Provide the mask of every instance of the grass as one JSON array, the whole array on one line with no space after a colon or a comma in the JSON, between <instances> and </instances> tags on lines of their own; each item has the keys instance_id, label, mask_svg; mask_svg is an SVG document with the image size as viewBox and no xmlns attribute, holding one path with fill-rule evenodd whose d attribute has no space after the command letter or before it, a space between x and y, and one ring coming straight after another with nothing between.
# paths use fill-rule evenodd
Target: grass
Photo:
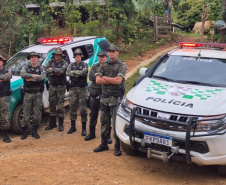
<instances>
[{"instance_id":1,"label":"grass","mask_svg":"<svg viewBox=\"0 0 226 185\"><path fill-rule=\"evenodd\" d=\"M141 55L147 51L148 51L152 49L157 48L165 44L166 42L167 41L162 41L158 43L153 42L145 40L145 41L136 42L131 45L124 45L124 44L119 46L120 52L120 60L127 60L137 56Z\"/></svg>"},{"instance_id":2,"label":"grass","mask_svg":"<svg viewBox=\"0 0 226 185\"><path fill-rule=\"evenodd\" d=\"M177 34L185 36L199 37L200 37L202 36L198 33L193 33L181 32L182 33L177 33Z\"/></svg>"},{"instance_id":3,"label":"grass","mask_svg":"<svg viewBox=\"0 0 226 185\"><path fill-rule=\"evenodd\" d=\"M139 73L139 69L141 68L139 68L136 73L135 73L130 77L126 80L125 84L125 88L126 90L125 94L131 89L132 89L136 80L140 77ZM152 61L146 66L144 67L150 68L157 60L157 59L153 61Z\"/></svg>"}]
</instances>

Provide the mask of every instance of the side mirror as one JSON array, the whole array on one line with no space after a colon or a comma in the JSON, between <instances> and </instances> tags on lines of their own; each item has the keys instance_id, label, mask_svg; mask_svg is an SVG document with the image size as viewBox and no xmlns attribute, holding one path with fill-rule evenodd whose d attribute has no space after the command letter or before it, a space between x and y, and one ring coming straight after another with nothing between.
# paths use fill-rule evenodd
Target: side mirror
<instances>
[{"instance_id":1,"label":"side mirror","mask_svg":"<svg viewBox=\"0 0 226 185\"><path fill-rule=\"evenodd\" d=\"M141 76L145 75L146 71L147 73L148 68L144 67L142 67L141 69L140 67L139 74Z\"/></svg>"}]
</instances>

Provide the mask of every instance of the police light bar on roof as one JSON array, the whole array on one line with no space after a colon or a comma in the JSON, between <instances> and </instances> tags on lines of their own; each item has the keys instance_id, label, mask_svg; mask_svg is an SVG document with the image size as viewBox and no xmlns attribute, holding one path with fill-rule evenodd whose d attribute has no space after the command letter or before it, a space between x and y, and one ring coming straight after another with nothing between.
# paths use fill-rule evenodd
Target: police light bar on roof
<instances>
[{"instance_id":1,"label":"police light bar on roof","mask_svg":"<svg viewBox=\"0 0 226 185\"><path fill-rule=\"evenodd\" d=\"M44 44L53 43L61 43L62 44L66 42L71 42L71 37L61 37L59 38L38 38L38 40L37 41Z\"/></svg>"},{"instance_id":2,"label":"police light bar on roof","mask_svg":"<svg viewBox=\"0 0 226 185\"><path fill-rule=\"evenodd\" d=\"M185 42L180 42L179 44L181 48L186 47L191 47L195 48L193 47L204 48L213 48L224 49L226 48L226 44L218 43L201 43Z\"/></svg>"}]
</instances>

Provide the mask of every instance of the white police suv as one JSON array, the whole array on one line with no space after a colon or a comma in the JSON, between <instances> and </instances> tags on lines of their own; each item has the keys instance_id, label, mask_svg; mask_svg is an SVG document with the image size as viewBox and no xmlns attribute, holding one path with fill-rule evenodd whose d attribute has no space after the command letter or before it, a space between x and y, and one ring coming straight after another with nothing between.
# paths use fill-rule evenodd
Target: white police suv
<instances>
[{"instance_id":1,"label":"white police suv","mask_svg":"<svg viewBox=\"0 0 226 185\"><path fill-rule=\"evenodd\" d=\"M127 94L122 101L117 112L116 125L116 132L122 143L123 150L128 154L134 154L138 151L146 152L148 158L157 158L165 162L171 159L186 161L189 164L193 162L199 165L217 165L219 173L226 175L226 76L226 44L192 43L180 43L180 48L172 51L160 57L152 67L146 70L145 74L136 81L135 85Z\"/></svg>"},{"instance_id":2,"label":"white police suv","mask_svg":"<svg viewBox=\"0 0 226 185\"><path fill-rule=\"evenodd\" d=\"M20 122L23 116L22 105L23 97L22 97L20 89L23 85L23 80L20 76L20 72L23 66L28 62L27 57L30 53L32 51L38 52L41 57L39 61L42 65L46 65L46 64L52 57L54 52L54 48L61 47L63 52L63 56L66 61L70 62L74 62L73 53L76 48L80 48L83 52L83 56L82 60L88 63L89 68L98 61L98 55L99 51L103 49L106 50L109 46L109 42L103 37L90 36L88 37L77 37L73 38L69 37L53 38L42 38L38 39L38 44L27 47L18 52L7 61L6 66L8 68L12 71L11 87L12 93L10 97L10 109L11 129L16 133L21 133L21 127ZM49 93L45 87L43 94L43 109L45 110L49 108L49 104L48 99ZM68 98L68 91L66 94L66 101Z\"/></svg>"}]
</instances>

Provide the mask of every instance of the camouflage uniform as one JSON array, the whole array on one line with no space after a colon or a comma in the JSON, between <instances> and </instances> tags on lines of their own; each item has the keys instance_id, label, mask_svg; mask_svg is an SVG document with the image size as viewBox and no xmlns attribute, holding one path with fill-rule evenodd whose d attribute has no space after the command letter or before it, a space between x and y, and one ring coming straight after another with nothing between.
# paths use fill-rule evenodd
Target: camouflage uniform
<instances>
[{"instance_id":1,"label":"camouflage uniform","mask_svg":"<svg viewBox=\"0 0 226 185\"><path fill-rule=\"evenodd\" d=\"M24 78L24 92L25 92L23 102L23 118L21 123L22 129L23 127L22 139L26 139L28 130L27 132L27 130L30 125L31 121L33 125L33 134L37 132L37 128L41 122L40 117L41 119L42 109L42 95L44 88L44 81L46 77L46 73L44 67L39 64L38 65L37 67L32 67L30 62L22 68L21 73L21 77ZM33 77L33 81L31 82L26 82L25 78L26 79L30 77L31 79L33 74L36 74L40 76L37 76ZM37 138L38 139L40 137L32 135L32 136ZM23 138L24 133L26 136L24 137Z\"/></svg>"},{"instance_id":2,"label":"camouflage uniform","mask_svg":"<svg viewBox=\"0 0 226 185\"><path fill-rule=\"evenodd\" d=\"M86 131L87 113L87 105L86 101L87 95L87 80L88 66L85 62L81 61L78 65L77 62L75 62L71 63L68 67L66 75L70 77L70 83L69 98L70 114L70 118L72 122L72 125L76 122L77 118L77 113L78 105L80 108L80 112L82 124L82 136L86 135ZM71 133L69 129L68 133Z\"/></svg>"},{"instance_id":3,"label":"camouflage uniform","mask_svg":"<svg viewBox=\"0 0 226 185\"><path fill-rule=\"evenodd\" d=\"M123 93L124 95L125 80L125 76L127 67L125 63L117 59L115 62L108 61L103 63L100 69L100 73L97 75L101 76L114 77L119 76L123 77L123 81L119 84L118 85L114 84L104 84L102 87L102 94L100 102L101 102L101 114L100 118L101 124L101 143L102 143L98 148L94 149L95 152L99 152L104 150L108 150L107 142L107 138L109 133L109 120L113 119L112 120L114 133L114 137L116 141L115 144L115 155L117 156L121 155L120 147L120 143L119 139L116 134L115 127L115 123L118 100L122 97Z\"/></svg>"},{"instance_id":4,"label":"camouflage uniform","mask_svg":"<svg viewBox=\"0 0 226 185\"><path fill-rule=\"evenodd\" d=\"M100 106L100 101L101 89L102 85L98 84L96 84L96 78L95 73L99 73L100 69L100 63L96 63L98 64L94 64L91 69L89 74L89 78L91 82L90 100L90 134L85 137L84 139L87 141L91 139L96 137L95 134L95 129L97 122Z\"/></svg>"},{"instance_id":5,"label":"camouflage uniform","mask_svg":"<svg viewBox=\"0 0 226 185\"><path fill-rule=\"evenodd\" d=\"M54 58L47 63L46 67L46 72L48 76L49 88L49 96L50 116L50 121L49 125L45 128L45 130L49 130L55 128L56 126L56 117L59 117L59 131L63 131L64 130L63 125L65 113L65 109L64 105L66 88L66 76L67 62L63 59L60 60L62 61L56 62ZM48 69L52 67L52 70Z\"/></svg>"},{"instance_id":6,"label":"camouflage uniform","mask_svg":"<svg viewBox=\"0 0 226 185\"><path fill-rule=\"evenodd\" d=\"M9 70L4 67L2 68L4 69L0 69L0 80L3 80L3 82L0 82L0 118L1 122L0 127L2 130L6 130L10 129L9 115L10 115L9 101L10 89L10 80L12 76Z\"/></svg>"}]
</instances>

